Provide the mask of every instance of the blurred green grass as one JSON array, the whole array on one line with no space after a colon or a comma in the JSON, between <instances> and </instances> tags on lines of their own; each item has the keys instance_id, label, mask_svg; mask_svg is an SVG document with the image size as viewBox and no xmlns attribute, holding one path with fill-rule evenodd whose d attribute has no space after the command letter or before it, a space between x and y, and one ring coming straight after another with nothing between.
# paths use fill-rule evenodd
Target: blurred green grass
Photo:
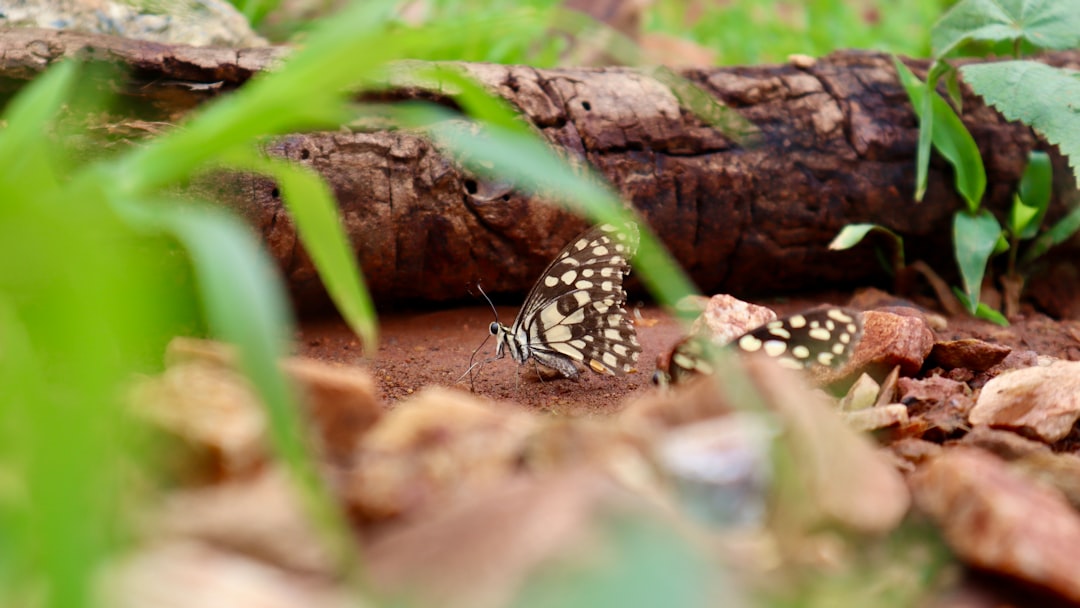
<instances>
[{"instance_id":1,"label":"blurred green grass","mask_svg":"<svg viewBox=\"0 0 1080 608\"><path fill-rule=\"evenodd\" d=\"M130 471L133 462L155 474L124 405L124 390L134 373L159 370L161 353L170 335L199 332L237 344L244 368L267 405L275 447L304 491L311 512L345 572L357 572L361 562L336 505L316 477L291 388L275 366L294 330L282 283L250 229L211 203L177 199L174 189L202 171L217 168L256 170L273 176L338 307L372 353L378 336L374 310L336 214L329 189L310 171L263 158L257 147L267 136L301 129L336 128L365 110L351 103L356 90L377 85L389 61L406 58L557 64L570 39L550 33L571 24L581 36L590 24L568 18L556 2L430 2L423 20L404 23L394 2L360 2L319 23L292 23L285 30L303 32L303 47L279 71L258 76L237 93L202 108L182 125L154 140L100 159L86 158L94 143L80 123L111 102L103 84L118 74L68 62L53 67L6 104L0 142L0 238L0 358L0 605L76 607L97 605L93 589L98 571L129 539L130 510L139 506ZM877 3L878 18L868 27L865 10L837 2L708 4L701 14L692 16L693 2L658 3L646 15L644 30L678 34L716 49L724 64L782 60L790 52L820 54L838 47L861 47L920 54L940 2ZM488 127L478 136L456 128L434 107L404 108L397 118L403 126L426 129L444 145L525 190L542 190L578 213L607 222L625 216L617 196L599 180L572 171L533 136L515 128L507 109L472 87L462 85L461 106ZM656 241L645 235L635 269L660 301L672 303L694 289ZM276 6L266 2L248 8L251 15L264 15Z\"/></svg>"}]
</instances>

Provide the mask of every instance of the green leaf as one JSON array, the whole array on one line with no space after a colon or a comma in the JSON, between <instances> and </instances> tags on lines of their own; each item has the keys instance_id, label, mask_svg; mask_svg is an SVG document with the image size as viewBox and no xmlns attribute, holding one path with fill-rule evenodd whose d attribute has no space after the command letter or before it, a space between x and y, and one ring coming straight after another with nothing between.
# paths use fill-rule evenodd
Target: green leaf
<instances>
[{"instance_id":1,"label":"green leaf","mask_svg":"<svg viewBox=\"0 0 1080 608\"><path fill-rule=\"evenodd\" d=\"M976 215L960 212L954 215L953 239L955 256L961 273L965 293L968 297L968 308L971 313L975 314L983 278L989 258L994 251L1001 232L1000 224L989 211L983 210Z\"/></svg>"},{"instance_id":2,"label":"green leaf","mask_svg":"<svg viewBox=\"0 0 1080 608\"><path fill-rule=\"evenodd\" d=\"M1019 195L1014 195L1013 199L1013 203L1010 210L1007 228L1017 239L1030 238L1023 236L1029 228L1033 226L1037 230L1038 224L1032 221L1039 215L1039 209L1025 205Z\"/></svg>"},{"instance_id":3,"label":"green leaf","mask_svg":"<svg viewBox=\"0 0 1080 608\"><path fill-rule=\"evenodd\" d=\"M1080 230L1080 205L1073 208L1070 212L1032 242L1031 246L1027 249L1021 259L1022 264L1028 264L1044 254L1052 247L1066 241Z\"/></svg>"},{"instance_id":4,"label":"green leaf","mask_svg":"<svg viewBox=\"0 0 1080 608\"><path fill-rule=\"evenodd\" d=\"M891 264L882 264L889 272L894 272L905 265L904 245L902 237L892 230L880 225L868 223L851 224L844 227L830 243L828 247L831 250L843 250L851 248L863 240L868 233L876 231L888 236L892 242L894 254Z\"/></svg>"},{"instance_id":5,"label":"green leaf","mask_svg":"<svg viewBox=\"0 0 1080 608\"><path fill-rule=\"evenodd\" d=\"M1025 220L1022 224L1017 224L1014 231L1020 239L1030 239L1036 236L1050 202L1052 187L1052 166L1048 153L1034 150L1029 153L1028 163L1019 185L1019 198L1023 207L1035 211L1030 216L1026 210L1022 210L1022 216L1017 219Z\"/></svg>"},{"instance_id":6,"label":"green leaf","mask_svg":"<svg viewBox=\"0 0 1080 608\"><path fill-rule=\"evenodd\" d=\"M1060 150L1067 158L1076 178L1080 181L1080 104L1080 72L1053 67L1030 61L1010 61L988 64L970 64L960 68L965 81L973 90L1010 120L1019 120L1036 130L1051 143L1058 145Z\"/></svg>"},{"instance_id":7,"label":"green leaf","mask_svg":"<svg viewBox=\"0 0 1080 608\"><path fill-rule=\"evenodd\" d=\"M238 154L228 160L235 167L272 176L277 182L282 194L282 200L296 223L299 235L305 248L315 265L328 293L349 326L362 339L366 353L373 355L378 343L378 330L375 309L352 250L349 239L341 222L337 204L332 192L323 179L309 168L280 160L257 157L253 154Z\"/></svg>"},{"instance_id":8,"label":"green leaf","mask_svg":"<svg viewBox=\"0 0 1080 608\"><path fill-rule=\"evenodd\" d=\"M1007 328L1010 324L1006 317L998 311L990 307L984 302L978 302L974 309L973 315L978 318L984 319ZM967 295L957 288L953 286L953 292L965 307L971 310L971 302Z\"/></svg>"},{"instance_id":9,"label":"green leaf","mask_svg":"<svg viewBox=\"0 0 1080 608\"><path fill-rule=\"evenodd\" d=\"M941 58L968 42L1025 41L1040 49L1066 49L1080 46L1080 3L1076 0L961 0L941 17L931 32L931 41L935 58Z\"/></svg>"},{"instance_id":10,"label":"green leaf","mask_svg":"<svg viewBox=\"0 0 1080 608\"><path fill-rule=\"evenodd\" d=\"M866 223L861 224L851 224L843 227L836 237L832 240L828 246L829 250L843 250L848 249L858 244L871 230L878 229L889 232L888 229L882 227L876 224Z\"/></svg>"},{"instance_id":11,"label":"green leaf","mask_svg":"<svg viewBox=\"0 0 1080 608\"><path fill-rule=\"evenodd\" d=\"M920 149L917 194L925 190L925 174L929 159L921 156L925 137L931 139L935 148L954 168L957 191L964 197L969 210L973 213L979 209L986 185L986 175L977 145L961 120L943 98L928 89L907 67L894 57L894 64L901 82L907 92L920 121ZM931 125L930 135L926 137L924 129Z\"/></svg>"}]
</instances>

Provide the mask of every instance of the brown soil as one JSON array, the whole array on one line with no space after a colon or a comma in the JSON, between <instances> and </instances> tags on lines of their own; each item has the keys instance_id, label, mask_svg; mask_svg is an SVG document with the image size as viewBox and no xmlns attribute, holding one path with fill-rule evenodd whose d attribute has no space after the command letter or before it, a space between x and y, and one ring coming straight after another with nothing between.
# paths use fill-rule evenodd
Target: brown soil
<instances>
[{"instance_id":1,"label":"brown soil","mask_svg":"<svg viewBox=\"0 0 1080 608\"><path fill-rule=\"evenodd\" d=\"M477 362L493 357L496 345L487 328L493 317L489 308L473 307L431 312L383 313L380 318L382 336L376 360L368 363L362 355L359 341L341 320L307 321L300 330L300 354L324 360L371 368L384 400L390 406L429 385L454 386L468 391L471 386L467 371L474 351L487 339L472 361ZM683 331L672 317L655 306L642 306L631 312L635 317L642 349L638 371L622 378L583 372L579 380L539 379L532 363L520 367L508 356L476 366L472 385L476 393L493 399L517 402L532 408L568 415L607 414L621 407L631 395L650 386L656 355L677 341ZM972 318L950 318L947 329L938 332L938 340L949 340L971 337L1069 360L1080 360L1080 321L1056 321L1030 310L1006 329ZM841 303L844 298L830 297L764 302L782 315L826 302ZM508 323L517 312L513 308L499 307L499 318Z\"/></svg>"}]
</instances>

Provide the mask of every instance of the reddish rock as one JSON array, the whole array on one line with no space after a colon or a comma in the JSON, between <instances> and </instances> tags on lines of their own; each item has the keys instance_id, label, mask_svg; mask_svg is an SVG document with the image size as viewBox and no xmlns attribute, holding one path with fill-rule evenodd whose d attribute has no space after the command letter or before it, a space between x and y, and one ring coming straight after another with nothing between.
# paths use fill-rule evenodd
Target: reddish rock
<instances>
[{"instance_id":1,"label":"reddish rock","mask_svg":"<svg viewBox=\"0 0 1080 608\"><path fill-rule=\"evenodd\" d=\"M1080 362L1057 361L1050 365L1032 367L1016 370L993 378L983 387L976 403L969 416L970 424L1022 429L1049 443L1057 442L1068 435L1080 417Z\"/></svg>"},{"instance_id":2,"label":"reddish rock","mask_svg":"<svg viewBox=\"0 0 1080 608\"><path fill-rule=\"evenodd\" d=\"M929 363L947 369L963 368L978 371L984 371L1003 361L1013 349L1004 345L991 343L976 339L963 339L959 340L943 341L935 343L929 357Z\"/></svg>"},{"instance_id":3,"label":"reddish rock","mask_svg":"<svg viewBox=\"0 0 1080 608\"><path fill-rule=\"evenodd\" d=\"M864 327L862 339L845 370L849 376L858 371L866 371L876 378L882 378L896 366L899 366L901 375L910 376L915 375L922 367L927 356L933 348L934 336L926 321L919 316L907 316L889 312L867 311L864 315Z\"/></svg>"},{"instance_id":4,"label":"reddish rock","mask_svg":"<svg viewBox=\"0 0 1080 608\"><path fill-rule=\"evenodd\" d=\"M973 448L958 447L948 449L912 474L909 479L917 506L931 517L941 527L945 539L960 558L970 565L1042 586L1074 602L1080 602L1080 516L1057 490L1041 485L1010 469L1004 461L987 452Z\"/></svg>"}]
</instances>

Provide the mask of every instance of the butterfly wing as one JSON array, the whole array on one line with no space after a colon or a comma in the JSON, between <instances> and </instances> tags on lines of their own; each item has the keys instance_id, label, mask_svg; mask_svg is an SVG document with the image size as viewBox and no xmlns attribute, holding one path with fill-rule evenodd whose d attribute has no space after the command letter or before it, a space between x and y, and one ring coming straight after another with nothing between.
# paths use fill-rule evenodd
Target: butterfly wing
<instances>
[{"instance_id":1,"label":"butterfly wing","mask_svg":"<svg viewBox=\"0 0 1080 608\"><path fill-rule=\"evenodd\" d=\"M626 295L623 286L623 280L630 270L629 260L637 250L638 234L636 225L629 223L621 229L609 224L598 225L571 241L556 257L533 286L512 328L511 335L517 335L523 328L529 342L529 349L540 362L565 372L565 365L551 365L555 362L568 360L585 364L597 373L624 374L632 369L641 351L633 324L625 308Z\"/></svg>"}]
</instances>

